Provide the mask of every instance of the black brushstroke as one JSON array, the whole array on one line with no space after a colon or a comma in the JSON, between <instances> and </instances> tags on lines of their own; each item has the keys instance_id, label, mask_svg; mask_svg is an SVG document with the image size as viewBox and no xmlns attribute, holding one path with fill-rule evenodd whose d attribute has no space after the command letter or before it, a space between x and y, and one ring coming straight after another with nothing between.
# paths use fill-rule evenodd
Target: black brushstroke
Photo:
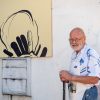
<instances>
[{"instance_id":1,"label":"black brushstroke","mask_svg":"<svg viewBox=\"0 0 100 100\"><path fill-rule=\"evenodd\" d=\"M3 52L10 57L14 56L12 55L14 54L8 51L9 50L4 49Z\"/></svg>"},{"instance_id":2,"label":"black brushstroke","mask_svg":"<svg viewBox=\"0 0 100 100\"><path fill-rule=\"evenodd\" d=\"M35 54L37 56L41 48L41 45L39 45L38 49Z\"/></svg>"},{"instance_id":3,"label":"black brushstroke","mask_svg":"<svg viewBox=\"0 0 100 100\"><path fill-rule=\"evenodd\" d=\"M24 46L23 48L22 42L20 37L16 37L16 39L20 48L22 52L22 54L25 53Z\"/></svg>"},{"instance_id":4,"label":"black brushstroke","mask_svg":"<svg viewBox=\"0 0 100 100\"><path fill-rule=\"evenodd\" d=\"M25 50L26 52L27 54L28 52L28 44L26 39L24 35L22 35L20 36Z\"/></svg>"},{"instance_id":5,"label":"black brushstroke","mask_svg":"<svg viewBox=\"0 0 100 100\"><path fill-rule=\"evenodd\" d=\"M38 55L41 50L41 45L40 43L36 51L34 53L33 51L29 52L28 49L28 44L25 36L23 35L19 36L16 37L16 42L13 41L11 44L11 47L17 56L18 57L23 56L21 55L26 55L28 58L27 54L28 55L32 54L38 57ZM42 50L40 57L45 57L47 53L47 47L44 47ZM9 56L10 57L14 56L12 55L14 54L9 51L5 49L4 50L3 52Z\"/></svg>"},{"instance_id":6,"label":"black brushstroke","mask_svg":"<svg viewBox=\"0 0 100 100\"><path fill-rule=\"evenodd\" d=\"M3 40L2 41L1 31L1 27L0 30L0 39L1 41L4 45L7 50L7 47Z\"/></svg>"},{"instance_id":7,"label":"black brushstroke","mask_svg":"<svg viewBox=\"0 0 100 100\"><path fill-rule=\"evenodd\" d=\"M22 55L20 50L16 42L12 42L11 45L12 48L18 57L20 57Z\"/></svg>"},{"instance_id":8,"label":"black brushstroke","mask_svg":"<svg viewBox=\"0 0 100 100\"><path fill-rule=\"evenodd\" d=\"M40 56L41 57L45 57L47 53L47 47L44 47Z\"/></svg>"},{"instance_id":9,"label":"black brushstroke","mask_svg":"<svg viewBox=\"0 0 100 100\"><path fill-rule=\"evenodd\" d=\"M39 43L39 35L38 38L37 45L35 47L35 52L36 50L36 49ZM38 26L35 20L34 19L35 24L37 27L37 34L38 32Z\"/></svg>"},{"instance_id":10,"label":"black brushstroke","mask_svg":"<svg viewBox=\"0 0 100 100\"><path fill-rule=\"evenodd\" d=\"M22 35L19 37L17 36L16 38L17 42L12 42L11 46L15 52L17 56L26 55L24 54L29 54L28 49L28 44L26 39L24 35Z\"/></svg>"}]
</instances>

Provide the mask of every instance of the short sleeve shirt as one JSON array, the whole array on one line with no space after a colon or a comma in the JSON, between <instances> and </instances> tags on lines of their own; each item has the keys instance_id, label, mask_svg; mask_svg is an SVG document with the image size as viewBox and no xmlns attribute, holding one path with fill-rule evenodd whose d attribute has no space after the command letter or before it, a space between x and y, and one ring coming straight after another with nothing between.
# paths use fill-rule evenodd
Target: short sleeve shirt
<instances>
[{"instance_id":1,"label":"short sleeve shirt","mask_svg":"<svg viewBox=\"0 0 100 100\"><path fill-rule=\"evenodd\" d=\"M77 54L75 53L77 52L73 52L71 59L71 61L70 72L75 75L88 76L96 76L100 78L100 58L98 53L93 49L86 44L82 50Z\"/></svg>"}]
</instances>

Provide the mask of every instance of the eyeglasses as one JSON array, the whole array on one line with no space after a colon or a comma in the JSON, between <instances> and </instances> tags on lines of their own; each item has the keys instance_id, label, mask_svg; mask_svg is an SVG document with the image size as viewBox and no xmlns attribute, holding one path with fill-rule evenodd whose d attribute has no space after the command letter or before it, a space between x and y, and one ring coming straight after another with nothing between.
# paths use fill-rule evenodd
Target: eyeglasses
<instances>
[{"instance_id":1,"label":"eyeglasses","mask_svg":"<svg viewBox=\"0 0 100 100\"><path fill-rule=\"evenodd\" d=\"M75 41L76 43L81 42L79 41L83 38L77 39L79 38L73 39L70 38L69 40L71 43Z\"/></svg>"}]
</instances>

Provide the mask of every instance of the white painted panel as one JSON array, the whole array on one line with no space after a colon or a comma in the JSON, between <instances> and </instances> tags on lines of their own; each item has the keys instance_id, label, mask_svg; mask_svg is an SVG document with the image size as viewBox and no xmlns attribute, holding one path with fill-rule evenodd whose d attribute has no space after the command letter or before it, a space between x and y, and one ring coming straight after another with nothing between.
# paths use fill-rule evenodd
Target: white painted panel
<instances>
[{"instance_id":1,"label":"white painted panel","mask_svg":"<svg viewBox=\"0 0 100 100\"><path fill-rule=\"evenodd\" d=\"M27 73L26 75L27 71L26 73L26 68L3 68L3 78L8 78L21 79L26 79L27 77Z\"/></svg>"},{"instance_id":2,"label":"white painted panel","mask_svg":"<svg viewBox=\"0 0 100 100\"><path fill-rule=\"evenodd\" d=\"M6 68L13 67L26 67L27 64L27 60L23 59L4 59L3 62L3 67L8 67Z\"/></svg>"},{"instance_id":3,"label":"white painted panel","mask_svg":"<svg viewBox=\"0 0 100 100\"><path fill-rule=\"evenodd\" d=\"M31 96L31 78L30 74L31 76L31 72L30 65L31 67L31 62L30 58L5 58L7 59L3 59L2 62L2 88L3 86L2 91L2 93L5 94L17 95L18 97L18 95L25 96Z\"/></svg>"},{"instance_id":4,"label":"white painted panel","mask_svg":"<svg viewBox=\"0 0 100 100\"><path fill-rule=\"evenodd\" d=\"M20 95L24 94L25 96L26 92L26 87L27 89L26 84L26 80L15 80L7 79L3 79L3 93L6 94L16 94Z\"/></svg>"}]
</instances>

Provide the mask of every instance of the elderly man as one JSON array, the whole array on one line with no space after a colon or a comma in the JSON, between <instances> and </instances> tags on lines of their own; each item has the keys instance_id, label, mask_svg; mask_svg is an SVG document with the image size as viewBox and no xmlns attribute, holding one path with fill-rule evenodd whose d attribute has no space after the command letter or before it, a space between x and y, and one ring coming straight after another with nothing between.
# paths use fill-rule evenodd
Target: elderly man
<instances>
[{"instance_id":1,"label":"elderly man","mask_svg":"<svg viewBox=\"0 0 100 100\"><path fill-rule=\"evenodd\" d=\"M60 72L60 77L61 81L64 81L68 83L69 89L70 99L68 100L97 100L98 93L97 90L96 85L100 84L99 83L100 73L100 60L99 56L95 50L90 47L86 44L86 37L83 30L80 28L74 28L70 33L70 37L69 39L70 45L74 51L71 58L70 71L62 70Z\"/></svg>"}]
</instances>

